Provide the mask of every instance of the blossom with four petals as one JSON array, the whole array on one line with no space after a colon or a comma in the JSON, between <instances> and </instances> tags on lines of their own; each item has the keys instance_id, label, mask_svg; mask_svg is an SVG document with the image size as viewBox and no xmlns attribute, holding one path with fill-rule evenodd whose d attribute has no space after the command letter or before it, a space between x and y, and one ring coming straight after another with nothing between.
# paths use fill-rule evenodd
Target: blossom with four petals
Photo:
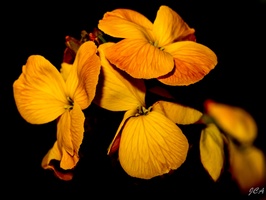
<instances>
[{"instance_id":1,"label":"blossom with four petals","mask_svg":"<svg viewBox=\"0 0 266 200\"><path fill-rule=\"evenodd\" d=\"M189 145L186 137L181 130L176 124L191 124L196 122L203 115L199 111L176 103L164 101L157 101L150 107L146 109L145 98L146 90L144 80L140 79L135 79L124 72L111 65L105 56L105 49L111 47L115 43L104 43L98 48L102 64L102 72L101 86L97 90L94 102L101 107L111 111L125 111L124 116L118 128L114 138L108 149L109 155L118 149L118 155L120 163L125 172L131 176L144 179L149 179L167 173L171 170L174 170L181 166L186 159Z\"/></svg>"},{"instance_id":2,"label":"blossom with four petals","mask_svg":"<svg viewBox=\"0 0 266 200\"><path fill-rule=\"evenodd\" d=\"M46 169L52 169L59 178L66 180L72 179L72 175L62 173L53 166L52 160L60 161L60 168L64 170L70 170L74 168L79 160L79 149L83 139L85 117L82 110L88 107L94 98L101 66L99 57L96 55L97 49L96 45L92 41L81 44L72 67L61 74L55 66L42 56L38 55L31 55L22 69L22 73L13 85L14 98L19 112L26 121L32 124L42 124L57 120L57 139L53 146L44 157L42 161L42 167Z\"/></svg>"},{"instance_id":3,"label":"blossom with four petals","mask_svg":"<svg viewBox=\"0 0 266 200\"><path fill-rule=\"evenodd\" d=\"M116 9L110 12L106 12L101 20L99 20L98 28L106 34L121 39L120 41L105 50L105 55L110 62L120 69L126 72L135 78L151 79L154 78L165 84L174 86L189 85L199 81L215 67L217 63L217 58L215 53L209 48L193 40L195 30L189 27L177 13L167 6L162 5L158 11L154 23L141 14L133 10L127 9Z\"/></svg>"}]
</instances>

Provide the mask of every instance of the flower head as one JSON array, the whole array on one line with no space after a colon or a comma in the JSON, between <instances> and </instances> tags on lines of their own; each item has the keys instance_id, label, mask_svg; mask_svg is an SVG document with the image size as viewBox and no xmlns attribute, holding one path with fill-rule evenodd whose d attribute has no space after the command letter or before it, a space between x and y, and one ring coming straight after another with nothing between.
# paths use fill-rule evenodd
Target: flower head
<instances>
[{"instance_id":1,"label":"flower head","mask_svg":"<svg viewBox=\"0 0 266 200\"><path fill-rule=\"evenodd\" d=\"M195 30L189 27L177 13L167 6L161 6L158 11L154 23L138 12L128 9L116 9L110 12L105 13L103 17L99 22L98 27L105 33L114 37L123 39L105 50L105 55L110 62L120 69L126 72L135 78L142 78L147 79L156 78L161 82L168 85L188 85L196 82L200 80L214 68L217 63L217 58L214 52L207 47L201 44L195 42L194 34Z\"/></svg>"},{"instance_id":2,"label":"flower head","mask_svg":"<svg viewBox=\"0 0 266 200\"><path fill-rule=\"evenodd\" d=\"M202 131L200 143L201 159L204 166L216 181L219 176L221 169L223 166L223 155L221 154L223 149L223 143L226 143L229 156L229 168L233 178L238 185L241 192L246 193L253 187L260 187L266 184L266 163L265 154L253 144L257 134L257 126L252 116L248 112L241 108L216 102L212 100L206 100L205 104L206 114L202 117L203 122L207 123L208 125L206 129Z\"/></svg>"},{"instance_id":3,"label":"flower head","mask_svg":"<svg viewBox=\"0 0 266 200\"><path fill-rule=\"evenodd\" d=\"M207 113L224 132L234 138L238 140L238 142L243 143L252 144L257 135L257 126L255 121L251 115L243 109L238 107L228 105L216 102L212 100L208 100L206 101L205 102L205 108Z\"/></svg>"},{"instance_id":4,"label":"flower head","mask_svg":"<svg viewBox=\"0 0 266 200\"><path fill-rule=\"evenodd\" d=\"M93 42L86 42L79 47L74 63L64 76L46 59L42 56L38 55L31 55L22 69L22 73L13 85L14 97L19 112L26 121L33 124L42 124L50 122L57 119L57 140L51 149L42 160L42 167L46 169L53 169L58 176L63 179L70 179L71 176L62 174L54 168L51 162L53 160L60 161L60 168L67 170L75 167L79 159L79 149L82 142L84 129L84 121L85 117L82 111L90 105L94 97L98 81L98 77L100 70L100 61L96 53L97 48Z\"/></svg>"},{"instance_id":5,"label":"flower head","mask_svg":"<svg viewBox=\"0 0 266 200\"><path fill-rule=\"evenodd\" d=\"M232 175L232 177L236 182L238 185L241 192L246 194L252 187L264 187L266 183L266 160L265 153L259 148L253 145L247 146L244 149L242 146L238 146L233 143L233 142L229 140L228 142L229 144L229 152L230 156L229 160L230 164L230 171Z\"/></svg>"},{"instance_id":6,"label":"flower head","mask_svg":"<svg viewBox=\"0 0 266 200\"><path fill-rule=\"evenodd\" d=\"M118 149L118 154L120 163L124 170L131 176L139 178L148 179L167 173L171 170L176 169L185 161L188 150L188 140L176 124L188 124L196 122L201 116L200 112L191 108L186 107L175 103L163 101L158 101L148 108L145 102L146 87L143 80L133 78L112 66L105 57L105 48L111 47L115 43L106 43L99 46L99 50L102 66L103 79L102 87L97 92L94 102L104 108L113 111L125 111L124 116L118 128L114 138L108 149L108 154L110 154Z\"/></svg>"}]
</instances>

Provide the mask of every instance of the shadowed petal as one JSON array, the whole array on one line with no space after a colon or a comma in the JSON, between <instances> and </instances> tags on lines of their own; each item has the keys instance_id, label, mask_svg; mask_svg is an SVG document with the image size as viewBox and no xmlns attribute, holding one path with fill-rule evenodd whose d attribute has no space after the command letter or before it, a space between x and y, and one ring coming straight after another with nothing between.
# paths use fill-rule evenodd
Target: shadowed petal
<instances>
[{"instance_id":1,"label":"shadowed petal","mask_svg":"<svg viewBox=\"0 0 266 200\"><path fill-rule=\"evenodd\" d=\"M54 174L59 178L65 181L71 180L73 178L73 174L71 171L67 170L58 169L58 167L53 164L52 160L60 161L62 157L62 154L58 147L57 141L56 141L53 146L47 153L42 160L41 166L45 169L53 170Z\"/></svg>"},{"instance_id":2,"label":"shadowed petal","mask_svg":"<svg viewBox=\"0 0 266 200\"><path fill-rule=\"evenodd\" d=\"M149 92L153 93L154 94L158 95L162 97L174 100L174 98L170 92L166 89L162 87L158 86L154 86L150 88L149 87Z\"/></svg>"},{"instance_id":3,"label":"shadowed petal","mask_svg":"<svg viewBox=\"0 0 266 200\"><path fill-rule=\"evenodd\" d=\"M70 111L65 112L60 118L57 125L58 129L57 130L57 138L59 149L63 149L65 150L65 154L63 154L62 161L61 159L60 166L64 169L70 169L74 168L79 159L78 152L83 139L84 127L84 122L85 118L83 113L81 109L78 104L74 104L73 109Z\"/></svg>"},{"instance_id":4,"label":"shadowed petal","mask_svg":"<svg viewBox=\"0 0 266 200\"><path fill-rule=\"evenodd\" d=\"M132 108L137 109L137 107L141 105L144 106L145 104L145 95L146 89L143 80L136 80L131 77L127 74L124 74L117 69L110 65L108 61L106 60L104 52L105 48L111 46L111 43L105 43L99 47L99 51L101 59L102 65L102 71L101 73L102 77L101 81L101 86L97 92L94 102L103 108L114 111L122 111L132 109Z\"/></svg>"},{"instance_id":5,"label":"shadowed petal","mask_svg":"<svg viewBox=\"0 0 266 200\"><path fill-rule=\"evenodd\" d=\"M173 70L174 64L173 57L167 52L163 51L144 40L138 39L125 39L117 43L106 49L105 53L108 60L113 64L122 70L125 71L133 77L136 78L142 78L147 79L156 78L164 75L168 73Z\"/></svg>"},{"instance_id":6,"label":"shadowed petal","mask_svg":"<svg viewBox=\"0 0 266 200\"><path fill-rule=\"evenodd\" d=\"M52 121L62 114L65 111L64 106L69 104L66 97L66 88L64 80L61 75L59 71L47 60L43 57L38 55L33 55L28 58L26 65L24 65L22 69L22 73L16 81L14 82L13 87L14 96L17 108L20 113L24 119L30 123L35 124L41 124L46 123Z\"/></svg>"},{"instance_id":7,"label":"shadowed petal","mask_svg":"<svg viewBox=\"0 0 266 200\"><path fill-rule=\"evenodd\" d=\"M128 119L136 114L136 109L133 109L126 111L122 120L120 124L112 141L108 148L108 150L107 154L110 155L117 151L119 147L120 143L121 134L121 130L125 123Z\"/></svg>"},{"instance_id":8,"label":"shadowed petal","mask_svg":"<svg viewBox=\"0 0 266 200\"><path fill-rule=\"evenodd\" d=\"M208 125L203 131L202 129L200 140L200 155L201 161L204 167L215 182L220 177L221 171L224 165L224 142L221 134L219 130L215 125L216 124L208 124Z\"/></svg>"},{"instance_id":9,"label":"shadowed petal","mask_svg":"<svg viewBox=\"0 0 266 200\"><path fill-rule=\"evenodd\" d=\"M154 111L162 113L164 115L175 123L184 125L188 124L192 124L196 122L201 118L202 114L201 112L196 110L196 109L188 107L189 106L183 106L183 105L171 102L163 101L158 101L153 105L152 110Z\"/></svg>"},{"instance_id":10,"label":"shadowed petal","mask_svg":"<svg viewBox=\"0 0 266 200\"><path fill-rule=\"evenodd\" d=\"M197 82L204 78L204 76L208 74L217 64L217 58L215 53L207 47L198 43L190 41L185 41L181 42L177 42L172 44L165 47L165 51L170 53L174 58L175 67L172 72L164 76L158 78L159 81L167 85L180 86L185 85L189 85Z\"/></svg>"},{"instance_id":11,"label":"shadowed petal","mask_svg":"<svg viewBox=\"0 0 266 200\"><path fill-rule=\"evenodd\" d=\"M176 169L182 165L186 158L188 150L188 141L179 128L170 120L163 115L157 112L151 112L146 115L141 115L137 117L131 117L124 125L121 136L119 151L119 159L122 167L130 176L139 178L148 179L167 173L171 170Z\"/></svg>"},{"instance_id":12,"label":"shadowed petal","mask_svg":"<svg viewBox=\"0 0 266 200\"><path fill-rule=\"evenodd\" d=\"M147 40L148 40L149 36L147 29L150 30L152 29L152 23L143 15L135 11L128 9L117 9L110 12L106 12L101 20L99 20L98 28L104 32L105 33L111 36L121 38L141 38Z\"/></svg>"},{"instance_id":13,"label":"shadowed petal","mask_svg":"<svg viewBox=\"0 0 266 200\"><path fill-rule=\"evenodd\" d=\"M175 41L179 41L195 32L195 30L189 27L177 13L167 6L161 6L158 11L157 14L156 18L154 22L153 32L155 36L155 40L159 42L159 46L164 46L171 43Z\"/></svg>"}]
</instances>

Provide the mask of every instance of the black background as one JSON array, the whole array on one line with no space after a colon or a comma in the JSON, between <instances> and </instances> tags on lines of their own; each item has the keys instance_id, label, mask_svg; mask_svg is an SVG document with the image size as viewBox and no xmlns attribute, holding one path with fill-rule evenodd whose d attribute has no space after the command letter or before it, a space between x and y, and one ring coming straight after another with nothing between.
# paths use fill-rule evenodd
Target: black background
<instances>
[{"instance_id":1,"label":"black background","mask_svg":"<svg viewBox=\"0 0 266 200\"><path fill-rule=\"evenodd\" d=\"M199 83L186 87L176 89L170 88L183 102L202 110L204 99L210 99L244 108L253 116L257 123L259 132L255 145L266 152L265 119L266 108L265 83L266 29L266 2L262 0L232 1L163 0L151 1L110 1L75 2L69 3L17 3L13 6L9 3L2 7L1 20L1 26L2 60L0 84L0 101L2 148L2 159L1 163L4 186L4 191L10 196L16 195L38 199L45 195L67 197L74 195L96 199L107 196L116 198L145 197L149 197L162 195L176 199L188 199L195 195L199 197L226 198L237 194L236 185L229 180L227 172L216 184L211 182L208 176L199 164L197 159L190 161L175 174L147 181L138 180L128 177L106 154L106 150L112 138L115 129L106 120L99 130L99 134L88 134L85 138L86 147L83 148L83 156L76 169L74 179L69 182L58 180L51 171L43 170L40 165L43 157L55 142L56 122L40 125L28 124L17 112L13 97L12 85L21 73L21 68L29 55L36 54L42 55L52 62L55 66L60 67L65 47L65 36L69 35L79 39L81 30L91 31L95 27L106 11L110 11L116 8L131 8L145 15L153 22L160 5L167 5L177 12L191 27L195 28L197 41L211 48L218 55L218 65ZM95 115L109 114L104 111ZM253 199L260 197L253 195Z\"/></svg>"}]
</instances>

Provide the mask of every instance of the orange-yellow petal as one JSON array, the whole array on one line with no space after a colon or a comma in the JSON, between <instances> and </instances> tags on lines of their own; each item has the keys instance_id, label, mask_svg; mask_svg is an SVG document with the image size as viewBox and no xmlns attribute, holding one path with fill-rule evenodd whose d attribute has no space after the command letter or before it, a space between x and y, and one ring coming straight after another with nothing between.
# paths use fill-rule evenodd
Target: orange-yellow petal
<instances>
[{"instance_id":1,"label":"orange-yellow petal","mask_svg":"<svg viewBox=\"0 0 266 200\"><path fill-rule=\"evenodd\" d=\"M255 121L252 116L243 109L238 107L228 105L220 103L218 103L212 100L208 100L207 102L206 100L205 107L207 112L215 121L219 127L223 129L226 133L230 135L236 139L241 143L252 144L257 135L257 126Z\"/></svg>"},{"instance_id":2,"label":"orange-yellow petal","mask_svg":"<svg viewBox=\"0 0 266 200\"><path fill-rule=\"evenodd\" d=\"M60 71L65 81L67 80L67 76L68 77L72 67L74 66L71 64L69 64L65 62L64 62L60 64L62 65L61 66Z\"/></svg>"},{"instance_id":3,"label":"orange-yellow petal","mask_svg":"<svg viewBox=\"0 0 266 200\"><path fill-rule=\"evenodd\" d=\"M74 65L76 64L78 69L78 75L80 82L80 87L85 86L86 92L89 100L89 104L91 103L95 95L96 89L96 87L98 83L101 66L101 63L100 58L97 54L98 52L97 47L94 42L90 41L83 43L80 47L77 53ZM77 91L76 94L74 95L77 95Z\"/></svg>"},{"instance_id":4,"label":"orange-yellow petal","mask_svg":"<svg viewBox=\"0 0 266 200\"><path fill-rule=\"evenodd\" d=\"M66 83L69 95L75 102L79 104L82 109L84 109L88 107L94 98L99 77L101 64L100 59L96 53L97 52L97 48L94 42L89 41L82 44L79 48L72 67L73 72L70 72Z\"/></svg>"},{"instance_id":5,"label":"orange-yellow petal","mask_svg":"<svg viewBox=\"0 0 266 200\"><path fill-rule=\"evenodd\" d=\"M238 147L231 142L229 144L230 166L233 178L237 183L240 189L243 193L248 193L251 188L262 187L264 187L266 183L266 162L264 152L254 146L251 146L243 149Z\"/></svg>"},{"instance_id":6,"label":"orange-yellow petal","mask_svg":"<svg viewBox=\"0 0 266 200\"><path fill-rule=\"evenodd\" d=\"M97 94L94 100L94 102L103 108L114 111L121 111L128 110L133 108L137 109L137 107L141 105L144 106L145 104L145 95L146 89L143 80L134 79L127 74L112 66L110 64L105 57L105 48L114 45L111 43L107 43L100 45L99 50L102 65L102 71L101 73L102 77L100 85L97 91Z\"/></svg>"},{"instance_id":7,"label":"orange-yellow petal","mask_svg":"<svg viewBox=\"0 0 266 200\"><path fill-rule=\"evenodd\" d=\"M41 124L46 123L52 121L62 114L65 111L64 106L69 104L66 97L66 86L64 80L61 75L59 71L47 60L43 57L38 55L34 55L29 57L26 63L22 69L22 73L16 81L14 82L13 87L14 96L17 108L20 113L24 119L30 123L35 124Z\"/></svg>"},{"instance_id":8,"label":"orange-yellow petal","mask_svg":"<svg viewBox=\"0 0 266 200\"><path fill-rule=\"evenodd\" d=\"M84 132L84 128L85 116L80 107L77 103L76 105L74 105L72 110L70 111L71 121L71 135L73 146L74 154L78 154L80 147L81 144L83 140Z\"/></svg>"},{"instance_id":9,"label":"orange-yellow petal","mask_svg":"<svg viewBox=\"0 0 266 200\"><path fill-rule=\"evenodd\" d=\"M47 153L42 160L41 166L43 167L41 168L52 170L57 177L63 180L67 181L72 179L73 177L73 172L72 174L71 170L64 170L59 168L52 162L56 161L60 161L62 158L62 150L59 150L57 141L56 141L53 146Z\"/></svg>"},{"instance_id":10,"label":"orange-yellow petal","mask_svg":"<svg viewBox=\"0 0 266 200\"><path fill-rule=\"evenodd\" d=\"M121 130L125 123L128 119L136 114L136 109L133 109L126 111L120 124L112 141L108 148L107 154L110 155L114 153L118 150L120 143L121 134Z\"/></svg>"},{"instance_id":11,"label":"orange-yellow petal","mask_svg":"<svg viewBox=\"0 0 266 200\"><path fill-rule=\"evenodd\" d=\"M200 141L200 158L203 165L203 166L215 182L216 181L217 181L220 176L222 170L224 165L224 142L222 136L222 135L219 130L216 126L215 124L208 124L206 128L201 132Z\"/></svg>"},{"instance_id":12,"label":"orange-yellow petal","mask_svg":"<svg viewBox=\"0 0 266 200\"><path fill-rule=\"evenodd\" d=\"M156 18L154 22L153 31L155 41L158 41L159 46L164 46L173 42L181 40L189 35L194 34L195 30L189 27L177 13L167 6L161 6L158 11L157 14Z\"/></svg>"},{"instance_id":13,"label":"orange-yellow petal","mask_svg":"<svg viewBox=\"0 0 266 200\"><path fill-rule=\"evenodd\" d=\"M158 101L152 106L152 110L158 112L162 113L164 115L175 123L180 124L186 125L187 124L192 124L196 122L201 118L202 114L201 112L193 108L176 103L172 102L162 101Z\"/></svg>"},{"instance_id":14,"label":"orange-yellow petal","mask_svg":"<svg viewBox=\"0 0 266 200\"><path fill-rule=\"evenodd\" d=\"M74 168L77 164L79 160L79 155L75 153L76 154L70 155L63 147L62 149L62 157L60 163L60 168L64 169L65 170L70 170L74 169Z\"/></svg>"},{"instance_id":15,"label":"orange-yellow petal","mask_svg":"<svg viewBox=\"0 0 266 200\"><path fill-rule=\"evenodd\" d=\"M156 78L164 75L170 72L174 67L174 62L173 58L171 54L165 51L163 51L149 43L148 41L140 39L125 39L117 43L106 49L105 54L108 60L113 64L122 70L125 71L133 77L136 78L142 78L147 79Z\"/></svg>"},{"instance_id":16,"label":"orange-yellow petal","mask_svg":"<svg viewBox=\"0 0 266 200\"><path fill-rule=\"evenodd\" d=\"M67 111L62 115L58 121L57 128L57 136L58 146L61 151L65 150L65 154L62 155L62 159L60 163L60 167L64 169L70 169L74 168L78 161L79 155L78 157L79 149L83 139L84 127L84 123L85 119L84 114L78 104L74 104L73 109L69 111Z\"/></svg>"},{"instance_id":17,"label":"orange-yellow petal","mask_svg":"<svg viewBox=\"0 0 266 200\"><path fill-rule=\"evenodd\" d=\"M98 28L104 32L105 33L111 36L121 38L136 38L149 40L149 35L147 30L151 30L152 28L152 23L143 15L135 11L128 9L116 9L111 12L106 12L101 20L99 20Z\"/></svg>"},{"instance_id":18,"label":"orange-yellow petal","mask_svg":"<svg viewBox=\"0 0 266 200\"><path fill-rule=\"evenodd\" d=\"M165 47L165 51L171 54L174 59L175 67L172 72L164 76L158 78L159 81L167 85L177 86L188 85L195 83L199 81L205 77L217 64L217 56L212 50L205 46L201 44L195 42L189 41L183 41L181 42L177 42L169 45Z\"/></svg>"},{"instance_id":19,"label":"orange-yellow petal","mask_svg":"<svg viewBox=\"0 0 266 200\"><path fill-rule=\"evenodd\" d=\"M160 113L152 111L146 115L141 115L137 117L131 117L124 125L121 135L119 151L119 158L121 165L127 174L133 177L148 179L167 173L171 170L174 170L181 166L186 159L188 148L188 143L187 139L179 128L170 120Z\"/></svg>"}]
</instances>

